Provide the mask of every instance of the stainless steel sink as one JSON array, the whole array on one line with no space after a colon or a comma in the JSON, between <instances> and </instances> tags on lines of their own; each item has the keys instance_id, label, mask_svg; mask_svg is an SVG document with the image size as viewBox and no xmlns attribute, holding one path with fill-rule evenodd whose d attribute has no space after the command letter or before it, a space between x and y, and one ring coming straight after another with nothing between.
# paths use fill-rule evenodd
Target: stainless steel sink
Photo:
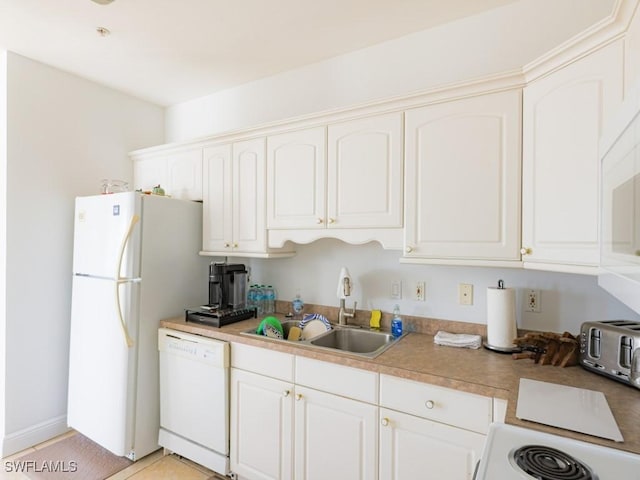
<instances>
[{"instance_id":1,"label":"stainless steel sink","mask_svg":"<svg viewBox=\"0 0 640 480\"><path fill-rule=\"evenodd\" d=\"M366 356L376 356L391 346L397 340L389 333L362 329L346 328L341 328L332 330L313 339L309 343L314 346L329 348Z\"/></svg>"},{"instance_id":2,"label":"stainless steel sink","mask_svg":"<svg viewBox=\"0 0 640 480\"><path fill-rule=\"evenodd\" d=\"M333 329L319 335L309 340L303 340L292 342L300 346L314 347L323 349L343 352L363 357L372 358L376 357L395 344L397 340L389 333L364 328L335 326ZM287 339L290 328L295 325L296 327L299 322L295 321L284 321L282 324L284 332L284 339L270 339L283 342L291 342ZM257 334L255 329L251 329L241 333L248 335L253 335L267 338Z\"/></svg>"}]
</instances>

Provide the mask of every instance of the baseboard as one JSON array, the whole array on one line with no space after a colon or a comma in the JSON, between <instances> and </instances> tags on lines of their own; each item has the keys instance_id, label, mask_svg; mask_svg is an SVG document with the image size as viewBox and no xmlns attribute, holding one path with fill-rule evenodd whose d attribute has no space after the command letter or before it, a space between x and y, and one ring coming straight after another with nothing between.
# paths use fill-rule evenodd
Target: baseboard
<instances>
[{"instance_id":1,"label":"baseboard","mask_svg":"<svg viewBox=\"0 0 640 480\"><path fill-rule=\"evenodd\" d=\"M19 431L4 436L2 440L1 454L3 458L26 449L43 442L49 440L70 430L67 424L67 417L66 414L48 420Z\"/></svg>"}]
</instances>

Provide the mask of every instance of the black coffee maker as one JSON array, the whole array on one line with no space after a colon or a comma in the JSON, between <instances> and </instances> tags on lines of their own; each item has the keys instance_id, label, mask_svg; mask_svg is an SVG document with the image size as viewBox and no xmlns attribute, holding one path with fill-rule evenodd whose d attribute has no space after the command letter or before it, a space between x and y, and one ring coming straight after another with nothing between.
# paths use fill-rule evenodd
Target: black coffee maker
<instances>
[{"instance_id":1,"label":"black coffee maker","mask_svg":"<svg viewBox=\"0 0 640 480\"><path fill-rule=\"evenodd\" d=\"M221 310L234 309L240 309L246 307L246 297L247 293L246 289L248 272L243 264L212 263L209 267L209 307L216 308Z\"/></svg>"},{"instance_id":2,"label":"black coffee maker","mask_svg":"<svg viewBox=\"0 0 640 480\"><path fill-rule=\"evenodd\" d=\"M246 319L257 317L257 308L246 308L248 272L243 264L230 264L224 263L210 263L209 272L209 304L186 310L186 321L219 327Z\"/></svg>"}]
</instances>

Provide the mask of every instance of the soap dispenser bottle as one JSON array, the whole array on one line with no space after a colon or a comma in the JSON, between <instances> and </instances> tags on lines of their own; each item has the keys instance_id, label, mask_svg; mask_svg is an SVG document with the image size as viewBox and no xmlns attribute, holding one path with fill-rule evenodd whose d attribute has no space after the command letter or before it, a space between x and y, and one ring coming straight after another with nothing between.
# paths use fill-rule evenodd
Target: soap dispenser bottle
<instances>
[{"instance_id":1,"label":"soap dispenser bottle","mask_svg":"<svg viewBox=\"0 0 640 480\"><path fill-rule=\"evenodd\" d=\"M400 307L396 304L394 307L392 320L391 325L391 333L394 338L398 338L402 336L403 330L402 320L400 316Z\"/></svg>"}]
</instances>

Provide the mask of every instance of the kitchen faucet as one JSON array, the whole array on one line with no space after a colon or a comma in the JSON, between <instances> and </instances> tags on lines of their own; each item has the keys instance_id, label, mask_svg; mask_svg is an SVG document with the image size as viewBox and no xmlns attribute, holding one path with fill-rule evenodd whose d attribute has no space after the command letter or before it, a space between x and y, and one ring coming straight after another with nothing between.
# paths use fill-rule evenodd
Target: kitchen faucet
<instances>
[{"instance_id":1,"label":"kitchen faucet","mask_svg":"<svg viewBox=\"0 0 640 480\"><path fill-rule=\"evenodd\" d=\"M338 296L340 300L340 303L338 319L338 324L342 326L347 326L347 318L354 318L356 313L357 302L354 302L353 308L350 313L347 310L345 304L346 297L351 295L352 281L347 269L343 268L341 271L338 287Z\"/></svg>"}]
</instances>

